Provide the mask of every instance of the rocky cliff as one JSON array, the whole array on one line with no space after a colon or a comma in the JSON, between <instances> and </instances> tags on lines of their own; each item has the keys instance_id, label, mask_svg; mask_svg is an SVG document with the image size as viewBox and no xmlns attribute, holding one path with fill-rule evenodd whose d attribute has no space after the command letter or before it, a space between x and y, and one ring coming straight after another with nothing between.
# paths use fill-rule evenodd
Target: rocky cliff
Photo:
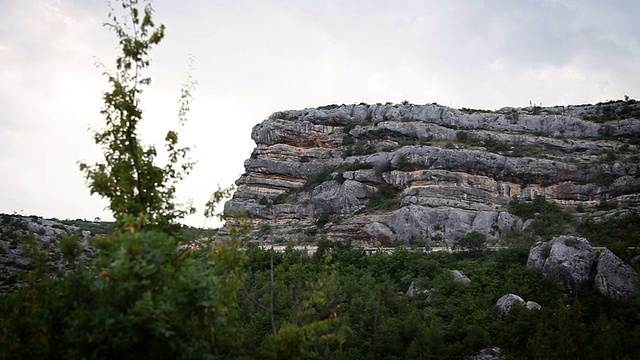
<instances>
[{"instance_id":1,"label":"rocky cliff","mask_svg":"<svg viewBox=\"0 0 640 360\"><path fill-rule=\"evenodd\" d=\"M514 197L526 202L540 196L565 208L593 209L605 202L634 209L640 205L640 119L640 102L628 99L592 105L514 108L504 108L494 111L451 108L439 105L385 104L334 105L311 109L276 112L254 127L251 135L257 146L245 163L245 173L236 181L237 189L232 199L225 204L229 226L236 224L240 214L246 214L254 223L252 238L260 242L270 239L280 242L312 242L323 236L333 239L349 239L360 245L385 245L395 243L450 243L457 238L473 231L483 234L491 241L498 241L507 231L525 228L526 222L507 211L507 206Z\"/></svg>"}]
</instances>

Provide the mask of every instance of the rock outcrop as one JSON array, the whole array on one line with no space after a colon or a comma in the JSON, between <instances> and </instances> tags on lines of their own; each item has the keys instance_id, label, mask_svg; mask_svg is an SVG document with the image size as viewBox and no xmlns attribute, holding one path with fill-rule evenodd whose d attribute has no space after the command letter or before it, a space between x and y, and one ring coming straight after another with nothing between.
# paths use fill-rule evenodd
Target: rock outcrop
<instances>
[{"instance_id":1,"label":"rock outcrop","mask_svg":"<svg viewBox=\"0 0 640 360\"><path fill-rule=\"evenodd\" d=\"M635 270L606 248L600 252L594 250L586 239L570 236L559 236L548 242L538 242L530 250L527 263L528 266L537 270L546 276L556 272L569 288L574 289L581 284L592 283L595 290L603 295L620 300L630 300L638 295L639 276Z\"/></svg>"},{"instance_id":2,"label":"rock outcrop","mask_svg":"<svg viewBox=\"0 0 640 360\"><path fill-rule=\"evenodd\" d=\"M416 283L412 281L406 293L407 296L411 298L415 297L415 295L423 293L425 294L429 294L431 290L427 289L424 289L416 285Z\"/></svg>"},{"instance_id":3,"label":"rock outcrop","mask_svg":"<svg viewBox=\"0 0 640 360\"><path fill-rule=\"evenodd\" d=\"M567 285L574 288L579 284L588 280L597 255L589 243L585 238L580 238L572 236L559 236L548 242L538 242L530 250L527 263L528 266L537 270L546 276L556 271Z\"/></svg>"},{"instance_id":4,"label":"rock outcrop","mask_svg":"<svg viewBox=\"0 0 640 360\"><path fill-rule=\"evenodd\" d=\"M494 348L486 348L481 350L474 356L474 360L502 360L506 359L506 357L503 353L501 349L497 347L492 347Z\"/></svg>"},{"instance_id":5,"label":"rock outcrop","mask_svg":"<svg viewBox=\"0 0 640 360\"><path fill-rule=\"evenodd\" d=\"M458 282L466 284L471 282L471 281L465 274L458 270L452 270L452 272L454 279L455 282Z\"/></svg>"},{"instance_id":6,"label":"rock outcrop","mask_svg":"<svg viewBox=\"0 0 640 360\"><path fill-rule=\"evenodd\" d=\"M498 308L500 315L503 316L507 314L515 303L518 303L530 310L540 310L541 306L537 302L533 301L526 301L519 296L518 295L509 293L503 296L497 300L496 305Z\"/></svg>"},{"instance_id":7,"label":"rock outcrop","mask_svg":"<svg viewBox=\"0 0 640 360\"><path fill-rule=\"evenodd\" d=\"M427 243L431 245L450 245L457 238L475 230L494 242L513 229L522 229L523 221L506 210L513 196L528 201L539 195L561 206L593 208L603 201L615 201L634 209L640 202L640 184L637 153L640 134L640 104L631 100L590 105L550 107L506 108L494 111L449 108L435 104L419 105L406 104L346 105L277 112L253 128L252 137L257 144L250 158L245 161L245 172L237 181L237 192L225 205L229 226L235 223L234 214L246 213L256 224L252 239L258 242L271 235L276 241L312 242L322 235L332 239L348 239L365 246L377 246L395 243Z\"/></svg>"},{"instance_id":8,"label":"rock outcrop","mask_svg":"<svg viewBox=\"0 0 640 360\"><path fill-rule=\"evenodd\" d=\"M107 234L112 228L112 223L92 223L80 220L62 222L55 219L45 219L34 216L27 216L0 214L0 293L6 292L20 288L24 285L23 274L34 269L36 263L24 254L23 247L29 238L33 239L31 246L42 254L46 262L49 274L54 278L61 276L70 270L69 265L64 259L58 245L62 236L76 234L83 250L79 256L79 262L91 269L91 263L95 258L97 250L89 245L87 241L90 237ZM90 230L79 227L80 222L84 225L93 224L93 226L87 226Z\"/></svg>"},{"instance_id":9,"label":"rock outcrop","mask_svg":"<svg viewBox=\"0 0 640 360\"><path fill-rule=\"evenodd\" d=\"M597 271L594 280L594 287L596 291L603 295L621 300L630 300L638 295L638 275L632 267L626 264L618 257L609 250L605 249L598 258Z\"/></svg>"}]
</instances>

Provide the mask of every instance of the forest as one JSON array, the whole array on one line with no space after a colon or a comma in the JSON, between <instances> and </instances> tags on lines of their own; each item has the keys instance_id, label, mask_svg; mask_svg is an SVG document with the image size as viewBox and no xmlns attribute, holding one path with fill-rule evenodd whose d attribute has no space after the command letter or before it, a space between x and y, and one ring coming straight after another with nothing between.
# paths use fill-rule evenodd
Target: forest
<instances>
[{"instance_id":1,"label":"forest","mask_svg":"<svg viewBox=\"0 0 640 360\"><path fill-rule=\"evenodd\" d=\"M95 270L79 267L62 279L47 279L44 268L37 268L28 275L29 287L0 298L2 358L146 358L401 359L461 359L472 356L483 348L499 347L509 359L634 359L640 339L640 301L621 302L593 293L588 283L571 292L558 277L544 277L526 265L529 246L523 245L501 250L481 250L425 253L415 249L399 249L392 254L377 253L369 255L349 244L323 240L313 255L294 251L292 246L281 254L252 245L239 250L237 241L184 252L177 250L173 238L153 232L118 235L117 244L100 253ZM510 292L542 305L539 311L515 305L503 316L495 305L498 298ZM462 271L471 281L467 283L454 281L452 270ZM407 291L413 282L419 291L410 296ZM72 250L67 258L75 265Z\"/></svg>"}]
</instances>

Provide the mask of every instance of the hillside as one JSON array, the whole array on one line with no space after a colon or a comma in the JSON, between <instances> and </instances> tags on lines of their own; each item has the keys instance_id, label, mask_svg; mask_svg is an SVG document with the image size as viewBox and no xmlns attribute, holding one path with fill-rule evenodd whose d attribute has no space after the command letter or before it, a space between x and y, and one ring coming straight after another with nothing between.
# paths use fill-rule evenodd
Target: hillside
<instances>
[{"instance_id":1,"label":"hillside","mask_svg":"<svg viewBox=\"0 0 640 360\"><path fill-rule=\"evenodd\" d=\"M237 191L225 205L229 225L237 224L240 214L246 214L255 224L251 238L257 241L312 243L323 237L333 240L351 240L362 246L401 244L451 245L455 240L471 232L479 233L492 243L504 244L511 235L525 232L540 212L516 212L519 204L535 210L534 201L542 199L549 213L563 213L568 222L577 223L629 214L640 206L640 103L628 99L597 104L547 107L505 108L495 111L451 108L439 105L387 104L332 105L319 108L276 112L254 127L251 135L257 146L245 163L245 173L236 181ZM574 233L575 227L561 227L560 232Z\"/></svg>"}]
</instances>

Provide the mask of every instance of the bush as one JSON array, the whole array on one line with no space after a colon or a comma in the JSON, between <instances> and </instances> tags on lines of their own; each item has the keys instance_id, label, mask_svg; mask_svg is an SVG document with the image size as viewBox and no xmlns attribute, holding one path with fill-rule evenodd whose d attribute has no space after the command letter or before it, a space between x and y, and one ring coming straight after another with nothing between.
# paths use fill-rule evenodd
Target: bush
<instances>
[{"instance_id":1,"label":"bush","mask_svg":"<svg viewBox=\"0 0 640 360\"><path fill-rule=\"evenodd\" d=\"M385 183L378 188L377 192L373 194L372 198L367 205L367 210L371 212L379 210L388 210L393 209L398 207L400 200L397 196L398 196L399 189L394 186L390 184Z\"/></svg>"},{"instance_id":2,"label":"bush","mask_svg":"<svg viewBox=\"0 0 640 360\"><path fill-rule=\"evenodd\" d=\"M321 213L316 215L316 219L315 223L317 228L321 228L325 226L326 224L331 223L339 223L340 219L339 215L326 213Z\"/></svg>"},{"instance_id":3,"label":"bush","mask_svg":"<svg viewBox=\"0 0 640 360\"><path fill-rule=\"evenodd\" d=\"M456 139L459 141L464 143L467 142L468 138L468 133L465 131L458 131L456 134Z\"/></svg>"},{"instance_id":4,"label":"bush","mask_svg":"<svg viewBox=\"0 0 640 360\"><path fill-rule=\"evenodd\" d=\"M511 214L518 216L524 219L529 219L533 218L536 213L556 213L561 211L558 206L552 203L546 201L545 197L538 195L531 201L523 201L515 197L509 202L508 209Z\"/></svg>"},{"instance_id":5,"label":"bush","mask_svg":"<svg viewBox=\"0 0 640 360\"><path fill-rule=\"evenodd\" d=\"M301 188L302 191L312 191L315 187L323 182L331 180L331 174L337 170L337 167L329 167L317 173L310 178L305 182Z\"/></svg>"},{"instance_id":6,"label":"bush","mask_svg":"<svg viewBox=\"0 0 640 360\"><path fill-rule=\"evenodd\" d=\"M473 250L471 251L480 250L486 248L486 240L487 242L486 236L480 233L474 231L468 233L462 237L458 238L454 241L453 248L459 250Z\"/></svg>"},{"instance_id":7,"label":"bush","mask_svg":"<svg viewBox=\"0 0 640 360\"><path fill-rule=\"evenodd\" d=\"M401 170L409 171L411 167L408 157L406 154L401 154L398 158L396 162L395 167L396 169Z\"/></svg>"},{"instance_id":8,"label":"bush","mask_svg":"<svg viewBox=\"0 0 640 360\"><path fill-rule=\"evenodd\" d=\"M556 235L564 234L567 228L572 224L573 220L572 215L559 208L556 204L549 202L542 196L536 196L533 201L522 201L516 198L512 199L509 205L509 212L524 219L533 219L527 231L544 238L548 239Z\"/></svg>"},{"instance_id":9,"label":"bush","mask_svg":"<svg viewBox=\"0 0 640 360\"><path fill-rule=\"evenodd\" d=\"M611 201L603 200L598 204L596 206L596 210L604 211L613 210L617 208L618 207L618 203L615 201Z\"/></svg>"}]
</instances>

